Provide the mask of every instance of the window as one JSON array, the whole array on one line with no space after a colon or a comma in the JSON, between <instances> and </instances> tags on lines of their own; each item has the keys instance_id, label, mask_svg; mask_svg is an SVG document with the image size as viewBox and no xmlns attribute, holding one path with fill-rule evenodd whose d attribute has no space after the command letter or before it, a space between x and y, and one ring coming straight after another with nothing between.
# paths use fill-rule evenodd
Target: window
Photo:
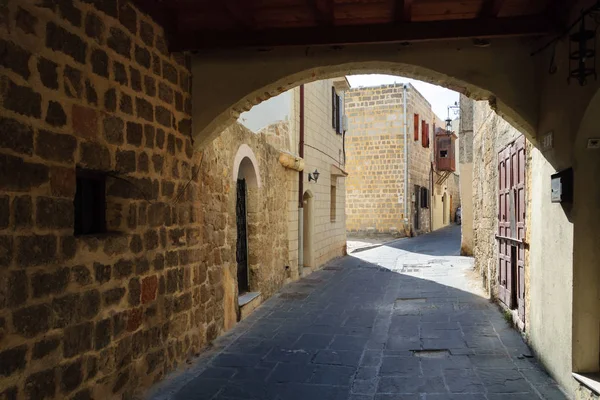
<instances>
[{"instance_id":1,"label":"window","mask_svg":"<svg viewBox=\"0 0 600 400\"><path fill-rule=\"evenodd\" d=\"M421 203L421 208L429 208L430 201L429 190L429 189L425 187L421 187L421 193L420 197Z\"/></svg>"},{"instance_id":2,"label":"window","mask_svg":"<svg viewBox=\"0 0 600 400\"><path fill-rule=\"evenodd\" d=\"M414 114L414 141L418 141L419 139L419 114Z\"/></svg>"},{"instance_id":3,"label":"window","mask_svg":"<svg viewBox=\"0 0 600 400\"><path fill-rule=\"evenodd\" d=\"M330 188L330 221L335 223L336 219L336 200L337 202L336 195L336 186L332 185Z\"/></svg>"},{"instance_id":4,"label":"window","mask_svg":"<svg viewBox=\"0 0 600 400\"><path fill-rule=\"evenodd\" d=\"M448 156L448 151L446 150L440 150L440 157L443 158L447 158Z\"/></svg>"},{"instance_id":5,"label":"window","mask_svg":"<svg viewBox=\"0 0 600 400\"><path fill-rule=\"evenodd\" d=\"M76 181L76 192L74 202L74 209L75 213L74 218L74 235L96 234L106 232L106 176L104 173L84 170L77 170Z\"/></svg>"},{"instance_id":6,"label":"window","mask_svg":"<svg viewBox=\"0 0 600 400\"><path fill-rule=\"evenodd\" d=\"M338 95L334 87L332 87L332 126L338 134L343 134L343 114L344 116L343 107L343 102L341 96Z\"/></svg>"}]
</instances>

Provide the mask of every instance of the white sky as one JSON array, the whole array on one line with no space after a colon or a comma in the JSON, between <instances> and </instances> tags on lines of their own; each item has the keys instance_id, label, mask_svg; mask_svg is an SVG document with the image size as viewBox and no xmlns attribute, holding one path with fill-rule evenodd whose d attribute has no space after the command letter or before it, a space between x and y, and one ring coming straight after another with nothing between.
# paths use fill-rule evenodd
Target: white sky
<instances>
[{"instance_id":1,"label":"white sky","mask_svg":"<svg viewBox=\"0 0 600 400\"><path fill-rule=\"evenodd\" d=\"M448 105L452 105L459 100L459 93L439 86L416 80L398 76L372 74L370 75L356 75L346 76L352 88L363 86L366 87L397 83L411 83L431 104L433 110L440 119L445 120L448 115ZM456 118L456 115L451 114L452 119Z\"/></svg>"}]
</instances>

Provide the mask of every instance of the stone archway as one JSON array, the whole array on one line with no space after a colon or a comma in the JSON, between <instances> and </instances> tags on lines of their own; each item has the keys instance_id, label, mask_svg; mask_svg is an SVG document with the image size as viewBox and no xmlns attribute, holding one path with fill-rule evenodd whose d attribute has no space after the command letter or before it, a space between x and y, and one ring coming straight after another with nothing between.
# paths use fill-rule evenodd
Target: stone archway
<instances>
[{"instance_id":1,"label":"stone archway","mask_svg":"<svg viewBox=\"0 0 600 400\"><path fill-rule=\"evenodd\" d=\"M376 45L341 48L272 49L264 52L246 52L215 54L210 57L194 58L192 65L194 78L192 91L193 101L193 130L197 145L201 147L237 119L240 114L263 101L304 83L350 74L381 73L409 77L440 85L460 92L477 100L489 100L494 109L514 126L533 137L538 119L538 100L535 82L535 65L529 54L529 48L517 39L496 40L491 47L486 49L475 47L471 41L461 41L426 43L406 45Z\"/></svg>"}]
</instances>

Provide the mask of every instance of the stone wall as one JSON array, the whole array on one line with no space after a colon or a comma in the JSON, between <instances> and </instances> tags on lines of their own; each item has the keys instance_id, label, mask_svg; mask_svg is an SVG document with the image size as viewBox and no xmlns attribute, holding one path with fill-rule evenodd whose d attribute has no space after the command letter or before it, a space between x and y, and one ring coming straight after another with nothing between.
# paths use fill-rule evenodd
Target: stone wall
<instances>
[{"instance_id":1,"label":"stone wall","mask_svg":"<svg viewBox=\"0 0 600 400\"><path fill-rule=\"evenodd\" d=\"M0 166L0 388L0 398L38 399L45 398L130 398L136 390L142 390L191 357L235 322L237 308L235 282L235 187L231 172L235 145L245 141L254 145L266 189L274 190L284 184L283 169L277 162L278 153L261 138L234 126L201 155L192 151L190 111L191 107L189 62L184 56L168 53L162 28L126 1L70 1L23 2L11 0L0 5ZM269 192L258 192L249 228L251 236L250 256L251 284L267 297L282 285L286 274L287 256L285 199ZM79 169L92 170L106 177L106 234L74 236L75 213L74 204Z\"/></svg>"},{"instance_id":2,"label":"stone wall","mask_svg":"<svg viewBox=\"0 0 600 400\"><path fill-rule=\"evenodd\" d=\"M497 277L498 249L496 237L498 230L498 153L522 134L495 113L489 106L487 102L474 102L473 111L473 179L472 183L473 191L473 231L475 267L483 277L484 285L494 298L497 294ZM530 168L526 168L527 174L531 173ZM528 144L526 151L530 150L530 144ZM529 215L528 209L525 215Z\"/></svg>"},{"instance_id":3,"label":"stone wall","mask_svg":"<svg viewBox=\"0 0 600 400\"><path fill-rule=\"evenodd\" d=\"M404 192L404 128L403 105L403 84L394 84L368 88L357 88L347 92L347 110L349 125L346 139L347 167L349 175L347 179L347 231L353 232L399 233L403 235L411 231L417 234L431 231L431 208L422 208L412 201L415 185L431 189L433 138L433 129L435 125L439 126L442 122L433 112L430 105L411 84L407 89L407 123L409 152L409 175L408 196ZM421 121L429 123L431 139L429 148L423 147ZM409 225L405 226L404 201L411 201L409 208L410 218ZM418 140L414 140L414 114L419 114L419 127ZM414 229L414 218L417 205L419 207L420 229Z\"/></svg>"}]
</instances>

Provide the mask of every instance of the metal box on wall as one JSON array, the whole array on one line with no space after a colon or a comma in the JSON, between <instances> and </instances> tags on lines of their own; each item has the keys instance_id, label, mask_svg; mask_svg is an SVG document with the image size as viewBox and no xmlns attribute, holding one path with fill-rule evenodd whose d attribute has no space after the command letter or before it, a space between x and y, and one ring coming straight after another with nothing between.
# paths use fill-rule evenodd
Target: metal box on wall
<instances>
[{"instance_id":1,"label":"metal box on wall","mask_svg":"<svg viewBox=\"0 0 600 400\"><path fill-rule=\"evenodd\" d=\"M551 202L556 203L571 203L573 200L573 172L572 168L569 168L552 175L551 176Z\"/></svg>"}]
</instances>

